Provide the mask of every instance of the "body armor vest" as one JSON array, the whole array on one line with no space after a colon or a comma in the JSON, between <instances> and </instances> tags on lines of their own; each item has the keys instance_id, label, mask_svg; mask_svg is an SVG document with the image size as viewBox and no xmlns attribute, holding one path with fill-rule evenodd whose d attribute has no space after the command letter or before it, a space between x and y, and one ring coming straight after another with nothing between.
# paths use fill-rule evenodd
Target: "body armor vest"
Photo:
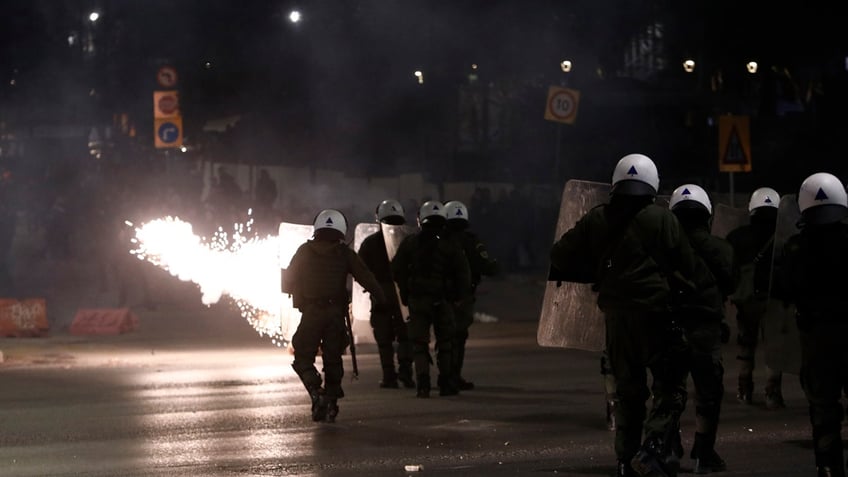
<instances>
[{"instance_id":1,"label":"body armor vest","mask_svg":"<svg viewBox=\"0 0 848 477\"><path fill-rule=\"evenodd\" d=\"M341 244L326 253L320 253L310 247L310 270L305 274L302 289L303 296L307 301L318 300L341 300L347 296L347 276L349 272L347 252L345 244Z\"/></svg>"}]
</instances>

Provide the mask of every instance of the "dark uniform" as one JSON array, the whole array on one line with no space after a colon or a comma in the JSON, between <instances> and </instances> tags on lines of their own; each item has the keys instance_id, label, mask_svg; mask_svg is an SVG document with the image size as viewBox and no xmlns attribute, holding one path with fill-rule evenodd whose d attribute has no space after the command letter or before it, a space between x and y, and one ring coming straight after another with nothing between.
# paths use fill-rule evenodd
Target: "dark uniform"
<instances>
[{"instance_id":1,"label":"dark uniform","mask_svg":"<svg viewBox=\"0 0 848 477\"><path fill-rule=\"evenodd\" d=\"M292 366L308 391L313 402L313 420L334 420L338 410L336 401L344 395L341 384L344 373L342 355L349 339L345 320L349 305L349 292L347 288L347 276L352 275L380 304L385 302L383 291L373 274L354 251L342 241L345 235L324 237L323 231L338 232L330 229L316 229L315 238L301 245L292 258L288 269L283 272L283 291L292 295L294 305L303 315L292 340L294 359ZM324 386L322 389L322 379L314 365L319 348L322 354L324 377Z\"/></svg>"},{"instance_id":2,"label":"dark uniform","mask_svg":"<svg viewBox=\"0 0 848 477\"><path fill-rule=\"evenodd\" d=\"M837 219L814 223L814 216L804 218L806 223L798 234L790 237L776 263L776 296L796 305L798 326L801 339L802 361L800 375L802 387L808 400L815 458L819 477L845 477L845 467L841 429L845 411L841 402L844 384L848 382L848 316L846 312L848 308L848 273L848 226ZM798 200L804 214L801 194L805 190L803 184ZM833 177L835 187L841 188L842 184ZM825 191L830 196L837 195L840 191ZM826 212L822 206L811 208ZM812 178L825 173L819 173L808 179L805 184ZM845 216L846 207L840 215ZM844 202L844 189L841 193Z\"/></svg>"},{"instance_id":3,"label":"dark uniform","mask_svg":"<svg viewBox=\"0 0 848 477\"><path fill-rule=\"evenodd\" d=\"M466 343L469 336L469 328L473 324L476 298L476 290L483 276L495 276L499 271L499 263L490 257L485 245L474 232L466 229L468 222L464 220L454 219L449 219L447 225L445 234L447 239L453 241L463 249L469 263L471 275L471 296L453 307L456 324L454 363L453 375L461 390L473 389L473 383L464 379L462 372L464 362Z\"/></svg>"},{"instance_id":4,"label":"dark uniform","mask_svg":"<svg viewBox=\"0 0 848 477\"><path fill-rule=\"evenodd\" d=\"M683 321L686 340L690 347L690 370L695 392L696 433L690 457L696 460L694 473L706 473L726 470L726 465L714 449L724 390L723 380L724 374L721 345L726 331L724 320L724 303L735 288L735 275L733 267L733 249L727 241L711 234L709 230L709 213L705 207L688 208L684 205L696 202L688 201L673 209L679 220L693 249L715 280L713 284L700 286L698 292L700 296L696 306L685 310L687 315Z\"/></svg>"},{"instance_id":5,"label":"dark uniform","mask_svg":"<svg viewBox=\"0 0 848 477\"><path fill-rule=\"evenodd\" d=\"M359 256L374 274L382 289L387 301L384 305L372 301L370 320L379 354L383 377L381 387L398 388L398 379L405 387L410 388L415 386L412 374L412 347L408 337L407 326L402 313L393 278L384 237L382 231L378 231L363 240L358 251ZM397 342L397 369L396 371L394 342Z\"/></svg>"},{"instance_id":6,"label":"dark uniform","mask_svg":"<svg viewBox=\"0 0 848 477\"><path fill-rule=\"evenodd\" d=\"M754 283L744 284L740 282L740 286L753 287L753 293L744 299L731 297L736 309L738 356L738 380L737 399L741 402L751 404L754 385L753 378L756 352L768 298L769 282L771 274L773 249L772 245L775 232L777 209L770 207L761 207L751 216L750 223L742 226L730 232L726 238L734 250L735 269L742 271L739 277L740 281L750 280ZM766 367L766 376L765 395L770 407L778 408L783 406L782 389L782 372Z\"/></svg>"},{"instance_id":7,"label":"dark uniform","mask_svg":"<svg viewBox=\"0 0 848 477\"><path fill-rule=\"evenodd\" d=\"M615 183L610 203L593 208L556 242L551 252L552 266L565 275L573 273L586 277L592 275L598 295L598 306L605 315L606 347L616 381L617 394L615 451L619 462L619 476L635 475L630 466L661 465L666 475L675 475L679 466L671 447L679 442L677 422L686 402L686 349L680 327L675 325L671 308L680 281L691 290L696 258L675 216L665 208L652 204L653 196L615 195ZM654 399L650 414L646 415L646 402L653 393ZM653 385L648 387L647 370L653 375ZM644 428L645 440L640 449Z\"/></svg>"},{"instance_id":8,"label":"dark uniform","mask_svg":"<svg viewBox=\"0 0 848 477\"><path fill-rule=\"evenodd\" d=\"M430 330L432 326L435 336L436 362L439 373L438 383L441 396L454 395L459 392L453 374L453 360L455 329L454 313L451 304L469 300L471 292L471 274L468 262L462 250L453 242L444 239L440 236L444 222L444 215L440 219L421 223L421 232L404 238L392 262L392 271L398 286L402 302L409 307L410 317L408 324L409 337L412 342L414 363L419 397L428 397L431 384L429 370L431 359L429 351Z\"/></svg>"}]
</instances>

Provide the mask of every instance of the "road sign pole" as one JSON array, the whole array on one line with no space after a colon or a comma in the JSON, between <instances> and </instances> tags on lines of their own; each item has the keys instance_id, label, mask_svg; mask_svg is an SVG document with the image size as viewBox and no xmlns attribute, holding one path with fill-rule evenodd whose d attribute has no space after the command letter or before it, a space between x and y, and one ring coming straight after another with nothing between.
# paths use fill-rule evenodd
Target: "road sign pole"
<instances>
[{"instance_id":1,"label":"road sign pole","mask_svg":"<svg viewBox=\"0 0 848 477\"><path fill-rule=\"evenodd\" d=\"M553 178L555 183L559 185L560 177L561 147L563 126L564 125L560 123L556 125L556 137L554 157L554 171Z\"/></svg>"},{"instance_id":2,"label":"road sign pole","mask_svg":"<svg viewBox=\"0 0 848 477\"><path fill-rule=\"evenodd\" d=\"M729 204L731 208L735 207L735 193L734 172L730 171L729 173Z\"/></svg>"}]
</instances>

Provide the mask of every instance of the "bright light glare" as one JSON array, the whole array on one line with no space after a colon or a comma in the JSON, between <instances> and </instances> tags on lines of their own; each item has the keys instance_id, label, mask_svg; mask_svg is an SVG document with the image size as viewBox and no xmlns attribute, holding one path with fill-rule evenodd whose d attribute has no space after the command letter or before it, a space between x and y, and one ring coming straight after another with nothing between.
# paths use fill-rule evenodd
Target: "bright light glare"
<instances>
[{"instance_id":1,"label":"bright light glare","mask_svg":"<svg viewBox=\"0 0 848 477\"><path fill-rule=\"evenodd\" d=\"M758 65L756 61L749 61L746 65L747 71L752 74L756 73L758 68Z\"/></svg>"},{"instance_id":2,"label":"bright light glare","mask_svg":"<svg viewBox=\"0 0 848 477\"><path fill-rule=\"evenodd\" d=\"M560 64L560 66L563 72L567 73L571 71L572 67L572 62L569 60L563 60Z\"/></svg>"},{"instance_id":3,"label":"bright light glare","mask_svg":"<svg viewBox=\"0 0 848 477\"><path fill-rule=\"evenodd\" d=\"M91 12L88 17L91 22L95 22L99 19L100 15L98 12Z\"/></svg>"},{"instance_id":4,"label":"bright light glare","mask_svg":"<svg viewBox=\"0 0 848 477\"><path fill-rule=\"evenodd\" d=\"M419 70L417 70L414 72L414 76L417 77L418 81L419 84L423 84L424 81L423 72Z\"/></svg>"},{"instance_id":5,"label":"bright light glare","mask_svg":"<svg viewBox=\"0 0 848 477\"><path fill-rule=\"evenodd\" d=\"M293 309L291 299L281 293L281 263L288 264L291 256L281 257L281 250L291 250L291 255L305 240L302 234L283 237L268 236L263 238L251 234L252 218L245 224L234 224L231 236L220 227L210 242L195 235L191 224L174 217L166 217L147 222L135 228L135 236L132 241L137 247L130 253L165 270L182 281L191 281L200 287L202 304L211 305L216 303L225 295L229 296L239 308L242 316L262 335L270 337L277 346L287 346L292 334L291 317Z\"/></svg>"},{"instance_id":6,"label":"bright light glare","mask_svg":"<svg viewBox=\"0 0 848 477\"><path fill-rule=\"evenodd\" d=\"M181 146L180 148L181 152L187 152L188 148L185 146Z\"/></svg>"},{"instance_id":7,"label":"bright light glare","mask_svg":"<svg viewBox=\"0 0 848 477\"><path fill-rule=\"evenodd\" d=\"M695 68L695 64L694 60L688 59L683 62L683 64L684 70L688 73L689 73L693 72Z\"/></svg>"},{"instance_id":8,"label":"bright light glare","mask_svg":"<svg viewBox=\"0 0 848 477\"><path fill-rule=\"evenodd\" d=\"M298 23L301 19L301 14L299 11L295 10L291 12L290 13L288 19L293 23Z\"/></svg>"}]
</instances>

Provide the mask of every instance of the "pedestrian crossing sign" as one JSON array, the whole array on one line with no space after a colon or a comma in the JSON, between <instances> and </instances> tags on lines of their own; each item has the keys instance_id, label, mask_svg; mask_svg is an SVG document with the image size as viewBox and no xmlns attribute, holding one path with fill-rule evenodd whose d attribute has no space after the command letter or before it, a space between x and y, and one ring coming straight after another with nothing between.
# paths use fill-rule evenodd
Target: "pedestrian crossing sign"
<instances>
[{"instance_id":1,"label":"pedestrian crossing sign","mask_svg":"<svg viewBox=\"0 0 848 477\"><path fill-rule=\"evenodd\" d=\"M750 140L750 121L748 116L723 115L719 119L719 171L724 172L750 172L752 168Z\"/></svg>"}]
</instances>

